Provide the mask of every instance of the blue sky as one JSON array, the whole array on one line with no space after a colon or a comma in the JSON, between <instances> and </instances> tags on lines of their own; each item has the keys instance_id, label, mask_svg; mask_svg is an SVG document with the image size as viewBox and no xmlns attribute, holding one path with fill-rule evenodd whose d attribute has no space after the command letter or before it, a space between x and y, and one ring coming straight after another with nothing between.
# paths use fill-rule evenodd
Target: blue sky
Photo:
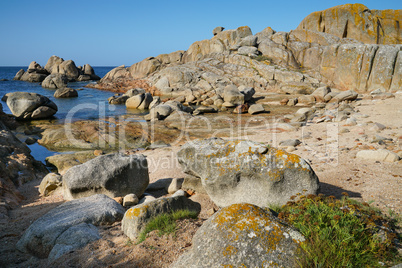
<instances>
[{"instance_id":1,"label":"blue sky","mask_svg":"<svg viewBox=\"0 0 402 268\"><path fill-rule=\"evenodd\" d=\"M303 18L312 12L325 9L337 5L351 3L347 1L290 1L268 1L264 0L244 1L231 0L177 1L99 0L95 1L85 0L45 0L22 0L16 1L0 0L0 66L25 66L34 60L44 66L51 55L74 60L78 66L87 63L96 66L107 66L130 65L147 57L180 50L185 50L195 41L212 38L212 28L220 25L230 30L247 24L255 34L269 25L277 31L288 31L296 28ZM385 1L372 0L360 2L371 9L402 9L401 0Z\"/></svg>"}]
</instances>

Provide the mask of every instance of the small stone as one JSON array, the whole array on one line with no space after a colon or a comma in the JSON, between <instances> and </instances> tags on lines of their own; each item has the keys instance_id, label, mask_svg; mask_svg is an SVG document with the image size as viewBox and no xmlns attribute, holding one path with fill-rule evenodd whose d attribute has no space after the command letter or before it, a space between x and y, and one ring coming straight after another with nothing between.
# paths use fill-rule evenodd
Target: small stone
<instances>
[{"instance_id":1,"label":"small stone","mask_svg":"<svg viewBox=\"0 0 402 268\"><path fill-rule=\"evenodd\" d=\"M342 128L340 131L340 133L349 133L350 131L350 130L346 128Z\"/></svg>"},{"instance_id":2,"label":"small stone","mask_svg":"<svg viewBox=\"0 0 402 268\"><path fill-rule=\"evenodd\" d=\"M287 140L282 141L278 144L281 146L286 147L290 147L288 146L293 147L297 146L302 143L301 142L301 141L297 139L289 139Z\"/></svg>"},{"instance_id":3,"label":"small stone","mask_svg":"<svg viewBox=\"0 0 402 268\"><path fill-rule=\"evenodd\" d=\"M371 130L377 131L381 131L385 129L387 127L382 124L378 123L374 123L374 124L371 128Z\"/></svg>"},{"instance_id":4,"label":"small stone","mask_svg":"<svg viewBox=\"0 0 402 268\"><path fill-rule=\"evenodd\" d=\"M123 197L116 197L112 199L115 200L117 203L122 204L123 204Z\"/></svg>"},{"instance_id":5,"label":"small stone","mask_svg":"<svg viewBox=\"0 0 402 268\"><path fill-rule=\"evenodd\" d=\"M258 104L253 104L253 106L252 104L248 110L248 113L251 114L251 115L260 113L265 112L265 110L263 106L264 105Z\"/></svg>"},{"instance_id":6,"label":"small stone","mask_svg":"<svg viewBox=\"0 0 402 268\"><path fill-rule=\"evenodd\" d=\"M173 194L179 190L181 189L183 183L183 179L174 178L171 182L167 189L167 191L169 194Z\"/></svg>"},{"instance_id":7,"label":"small stone","mask_svg":"<svg viewBox=\"0 0 402 268\"><path fill-rule=\"evenodd\" d=\"M360 158L368 160L380 161L391 162L395 162L399 160L399 156L395 153L385 149L380 149L380 150L373 151L375 150L363 150L358 152L356 156L358 158Z\"/></svg>"},{"instance_id":8,"label":"small stone","mask_svg":"<svg viewBox=\"0 0 402 268\"><path fill-rule=\"evenodd\" d=\"M139 200L137 196L135 194L131 193L131 194L126 195L123 200L123 206L126 207L130 207L138 204Z\"/></svg>"},{"instance_id":9,"label":"small stone","mask_svg":"<svg viewBox=\"0 0 402 268\"><path fill-rule=\"evenodd\" d=\"M287 104L289 101L289 99L287 98L285 98L281 100L280 103L282 105L287 105Z\"/></svg>"},{"instance_id":10,"label":"small stone","mask_svg":"<svg viewBox=\"0 0 402 268\"><path fill-rule=\"evenodd\" d=\"M101 150L94 150L94 155L97 156L103 155L105 153Z\"/></svg>"},{"instance_id":11,"label":"small stone","mask_svg":"<svg viewBox=\"0 0 402 268\"><path fill-rule=\"evenodd\" d=\"M235 107L235 105L229 102L223 102L222 106L227 108L231 108Z\"/></svg>"},{"instance_id":12,"label":"small stone","mask_svg":"<svg viewBox=\"0 0 402 268\"><path fill-rule=\"evenodd\" d=\"M156 198L154 196L147 194L142 198L141 198L138 204L141 204L150 202L154 200L156 200Z\"/></svg>"},{"instance_id":13,"label":"small stone","mask_svg":"<svg viewBox=\"0 0 402 268\"><path fill-rule=\"evenodd\" d=\"M176 191L172 196L172 197L181 196L186 196L187 193L183 190L179 189L181 190Z\"/></svg>"}]
</instances>

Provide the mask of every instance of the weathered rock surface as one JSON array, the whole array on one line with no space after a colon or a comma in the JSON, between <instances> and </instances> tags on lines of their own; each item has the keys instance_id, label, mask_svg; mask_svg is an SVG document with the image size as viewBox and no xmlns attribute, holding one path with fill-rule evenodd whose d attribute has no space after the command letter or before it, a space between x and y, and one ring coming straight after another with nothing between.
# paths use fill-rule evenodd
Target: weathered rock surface
<instances>
[{"instance_id":1,"label":"weathered rock surface","mask_svg":"<svg viewBox=\"0 0 402 268\"><path fill-rule=\"evenodd\" d=\"M56 73L58 74L52 74L46 77L42 83L42 87L46 88L55 89L65 88L67 86L68 80L67 76L60 74Z\"/></svg>"},{"instance_id":2,"label":"weathered rock surface","mask_svg":"<svg viewBox=\"0 0 402 268\"><path fill-rule=\"evenodd\" d=\"M101 78L96 75L92 67L88 63L82 67L81 66L77 67L74 62L75 61L69 60L65 61L65 60L57 56L51 56L48 61L44 68L35 62L31 62L29 66L27 71L21 70L15 75L14 80L18 80L30 82L44 82L41 86L48 88L61 88L67 85L61 86L67 83L65 79L72 81L81 81L98 80ZM49 74L51 76L49 79ZM60 81L60 76L62 78Z\"/></svg>"},{"instance_id":3,"label":"weathered rock surface","mask_svg":"<svg viewBox=\"0 0 402 268\"><path fill-rule=\"evenodd\" d=\"M55 244L49 254L48 258L49 262L52 262L59 258L63 255L72 251L84 247L89 243L101 239L101 237L97 229L94 225L84 222L77 225L75 225L69 228L59 236L55 242Z\"/></svg>"},{"instance_id":4,"label":"weathered rock surface","mask_svg":"<svg viewBox=\"0 0 402 268\"><path fill-rule=\"evenodd\" d=\"M229 85L252 87L257 91L278 90L287 93L310 94L320 87L328 85L343 90L351 90L362 92L381 88L387 91L398 90L402 85L402 61L401 42L402 36L398 22L402 20L400 10L370 10L362 4L348 4L313 13L305 18L296 30L289 32L276 32L268 27L261 32L253 35L250 28L246 26L231 30L216 29L211 39L194 42L187 51L175 52L147 58L127 68L120 66L108 73L97 87L101 88L112 87L114 82L120 84L126 80L145 79L164 94L197 90L207 95L211 90L217 93ZM189 102L198 101L193 93L188 98ZM316 100L321 102L323 96Z\"/></svg>"},{"instance_id":5,"label":"weathered rock surface","mask_svg":"<svg viewBox=\"0 0 402 268\"><path fill-rule=\"evenodd\" d=\"M241 204L235 204L221 209L205 222L196 233L193 239L193 247L187 252L182 255L171 267L177 268L192 267L197 268L204 267L296 267L297 257L301 250L300 244L306 240L299 232L286 225L269 211L250 204L243 203Z\"/></svg>"},{"instance_id":6,"label":"weathered rock surface","mask_svg":"<svg viewBox=\"0 0 402 268\"><path fill-rule=\"evenodd\" d=\"M78 97L78 93L77 90L70 88L60 88L59 90L58 88L54 94L54 97L57 98L69 98Z\"/></svg>"},{"instance_id":7,"label":"weathered rock surface","mask_svg":"<svg viewBox=\"0 0 402 268\"><path fill-rule=\"evenodd\" d=\"M23 198L23 197L16 188L24 183L32 180L43 178L48 172L44 165L40 162L35 160L30 154L30 150L26 145L16 138L7 126L9 118L3 113L2 106L0 103L0 171L0 219L7 218L8 216L8 210L16 207Z\"/></svg>"},{"instance_id":8,"label":"weathered rock surface","mask_svg":"<svg viewBox=\"0 0 402 268\"><path fill-rule=\"evenodd\" d=\"M62 176L58 174L54 173L49 173L43 178L39 186L39 193L42 195L46 196L50 194L50 193L58 188L62 185Z\"/></svg>"},{"instance_id":9,"label":"weathered rock surface","mask_svg":"<svg viewBox=\"0 0 402 268\"><path fill-rule=\"evenodd\" d=\"M46 160L47 165L53 166L57 168L58 173L62 175L69 169L74 166L82 164L96 157L93 150L89 151L81 151L70 154L58 154L51 156L47 157Z\"/></svg>"},{"instance_id":10,"label":"weathered rock surface","mask_svg":"<svg viewBox=\"0 0 402 268\"><path fill-rule=\"evenodd\" d=\"M402 44L402 35L396 26L402 19L402 13L398 10L370 10L365 6L361 4L347 4L334 7L322 11L318 11L311 14L304 19L297 28L297 30L320 32L333 35L342 38L350 38L358 40L364 43L373 44Z\"/></svg>"},{"instance_id":11,"label":"weathered rock surface","mask_svg":"<svg viewBox=\"0 0 402 268\"><path fill-rule=\"evenodd\" d=\"M292 196L304 191L308 194L316 194L319 188L319 182L317 176L308 163L297 155L289 154L281 150L269 147L260 143L249 141L227 141L216 138L194 141L184 144L177 154L179 162L184 172L201 179L203 187L211 198L218 206L222 207L241 202L245 202L265 207L271 204L284 205Z\"/></svg>"},{"instance_id":12,"label":"weathered rock surface","mask_svg":"<svg viewBox=\"0 0 402 268\"><path fill-rule=\"evenodd\" d=\"M175 197L161 198L141 204L130 209L125 212L122 222L122 230L131 240L135 241L140 233L145 227L148 222L154 217L162 213L171 213L177 210L186 210L195 211L198 213L200 212L201 208L200 204L193 201L183 196L177 196Z\"/></svg>"},{"instance_id":13,"label":"weathered rock surface","mask_svg":"<svg viewBox=\"0 0 402 268\"><path fill-rule=\"evenodd\" d=\"M113 198L133 193L137 196L142 196L149 183L149 179L147 161L143 155L125 155L117 153L116 154L102 155L83 164L71 168L63 175L63 186L64 198L67 200L75 199L101 193Z\"/></svg>"},{"instance_id":14,"label":"weathered rock surface","mask_svg":"<svg viewBox=\"0 0 402 268\"><path fill-rule=\"evenodd\" d=\"M38 119L50 117L56 113L58 109L56 105L50 100L46 97L39 94L34 93L20 92L14 92L7 95L7 104L14 116L15 116L19 119Z\"/></svg>"},{"instance_id":15,"label":"weathered rock surface","mask_svg":"<svg viewBox=\"0 0 402 268\"><path fill-rule=\"evenodd\" d=\"M89 197L67 202L53 209L30 225L16 245L18 250L29 253L40 258L47 258L55 245L59 244L61 245L69 241L68 244L73 245L83 239L86 235L70 236L76 232L83 232L76 230L80 224L85 223L90 226L85 227L85 232L88 238L96 238L96 234L89 224L96 225L106 225L111 224L122 219L124 212L124 208L114 200L104 195L96 195ZM54 252L53 258L59 255ZM93 240L89 239L86 242Z\"/></svg>"}]
</instances>

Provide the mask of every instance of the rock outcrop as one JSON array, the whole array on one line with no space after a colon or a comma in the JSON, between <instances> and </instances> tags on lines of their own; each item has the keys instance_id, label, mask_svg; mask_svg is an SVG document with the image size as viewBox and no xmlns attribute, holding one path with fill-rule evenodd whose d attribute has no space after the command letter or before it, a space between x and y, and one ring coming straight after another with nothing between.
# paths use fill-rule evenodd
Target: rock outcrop
<instances>
[{"instance_id":1,"label":"rock outcrop","mask_svg":"<svg viewBox=\"0 0 402 268\"><path fill-rule=\"evenodd\" d=\"M266 207L273 204L284 205L291 197L299 193L316 194L319 188L319 182L315 173L307 162L298 156L252 141L227 141L216 138L198 140L186 143L177 154L178 160L184 172L190 175L200 178L204 188L214 203L221 207L243 202L250 203L262 207Z\"/></svg>"},{"instance_id":2,"label":"rock outcrop","mask_svg":"<svg viewBox=\"0 0 402 268\"><path fill-rule=\"evenodd\" d=\"M48 61L44 68L34 61L30 63L27 72L22 69L15 74L14 80L18 80L30 82L45 82L44 87L51 88L60 88L60 81L51 81L55 79L54 77L49 78L48 77L50 75L60 75L68 79L68 81L74 82L75 81L79 81L100 80L100 77L96 75L92 67L88 64L81 66L77 67L74 62L75 61L69 60L65 61L64 59L57 56L51 56ZM44 81L47 77L49 81ZM65 81L63 77L63 84Z\"/></svg>"},{"instance_id":3,"label":"rock outcrop","mask_svg":"<svg viewBox=\"0 0 402 268\"><path fill-rule=\"evenodd\" d=\"M241 203L243 204L236 204L223 208L216 213L202 225L193 238L193 247L187 252L182 255L171 267L177 268L194 267L194 268L207 267L296 267L297 256L301 251L300 244L304 242L305 238L297 231L286 225L269 211L250 204Z\"/></svg>"},{"instance_id":4,"label":"rock outcrop","mask_svg":"<svg viewBox=\"0 0 402 268\"><path fill-rule=\"evenodd\" d=\"M53 259L68 251L60 248L69 249L69 250L80 247L93 240L98 236L96 228L94 229L93 225L109 225L117 221L121 220L124 214L124 208L118 203L112 199L104 195L96 195L89 197L67 202L53 209L30 225L16 245L18 250L28 253L40 258L47 258L50 254ZM81 231L76 230L79 226Z\"/></svg>"},{"instance_id":5,"label":"rock outcrop","mask_svg":"<svg viewBox=\"0 0 402 268\"><path fill-rule=\"evenodd\" d=\"M48 172L45 166L41 162L37 161L31 156L29 148L19 140L14 135L7 126L8 120L7 116L3 112L1 103L0 105L0 186L0 219L7 218L8 216L8 210L16 207L23 198L23 196L18 192L17 187L27 182L44 177Z\"/></svg>"},{"instance_id":6,"label":"rock outcrop","mask_svg":"<svg viewBox=\"0 0 402 268\"><path fill-rule=\"evenodd\" d=\"M132 193L138 196L143 194L149 183L148 167L146 158L142 155L125 155L117 153L115 154L101 155L83 164L72 167L63 175L63 185L64 199L69 200L89 196L96 194L105 194L112 198L126 195Z\"/></svg>"},{"instance_id":7,"label":"rock outcrop","mask_svg":"<svg viewBox=\"0 0 402 268\"><path fill-rule=\"evenodd\" d=\"M351 38L367 44L402 44L402 33L398 27L399 24L402 20L402 14L401 10L370 10L362 4L347 4L334 7L321 11L315 12L307 16L296 29L303 31L310 31L314 33L324 33L333 35L339 38Z\"/></svg>"},{"instance_id":8,"label":"rock outcrop","mask_svg":"<svg viewBox=\"0 0 402 268\"><path fill-rule=\"evenodd\" d=\"M11 111L14 116L18 119L30 120L33 119L41 119L51 117L56 113L58 109L55 103L54 103L46 97L36 93L20 92L15 92L7 94L7 104Z\"/></svg>"},{"instance_id":9,"label":"rock outcrop","mask_svg":"<svg viewBox=\"0 0 402 268\"><path fill-rule=\"evenodd\" d=\"M183 93L183 95L208 95L215 94L223 98L219 93L228 85L251 87L258 91L279 91L289 93L310 94L317 88L328 85L343 90L353 90L359 92L371 91L380 88L390 92L402 88L402 33L398 26L401 19L402 10L370 10L362 4L348 4L313 13L304 19L296 30L289 32L276 32L268 27L261 32L253 35L250 28L246 26L231 30L225 30L221 27L214 28L212 39L194 42L187 51L180 51L147 58L127 68L123 66L115 68L102 78L100 84L95 86L103 89L128 80L144 79L164 94ZM216 105L211 103L206 106Z\"/></svg>"}]
</instances>

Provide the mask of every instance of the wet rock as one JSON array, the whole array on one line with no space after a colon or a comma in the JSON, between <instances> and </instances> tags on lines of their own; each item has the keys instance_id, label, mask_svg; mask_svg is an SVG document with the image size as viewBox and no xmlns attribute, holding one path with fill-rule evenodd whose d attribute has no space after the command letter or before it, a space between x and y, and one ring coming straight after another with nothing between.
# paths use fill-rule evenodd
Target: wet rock
<instances>
[{"instance_id":1,"label":"wet rock","mask_svg":"<svg viewBox=\"0 0 402 268\"><path fill-rule=\"evenodd\" d=\"M78 93L75 89L69 88L60 88L59 90L58 88L54 94L54 97L57 98L71 98L78 97Z\"/></svg>"},{"instance_id":2,"label":"wet rock","mask_svg":"<svg viewBox=\"0 0 402 268\"><path fill-rule=\"evenodd\" d=\"M275 266L284 267L295 267L298 257L298 253L301 249L300 245L305 239L299 232L290 227L274 216L271 211L263 209L251 204L242 203L231 205L220 210L214 214L202 225L193 238L193 247L183 255L171 266L175 268L183 268L192 267L196 268L205 267L219 267L223 266L238 267L271 267Z\"/></svg>"}]
</instances>

